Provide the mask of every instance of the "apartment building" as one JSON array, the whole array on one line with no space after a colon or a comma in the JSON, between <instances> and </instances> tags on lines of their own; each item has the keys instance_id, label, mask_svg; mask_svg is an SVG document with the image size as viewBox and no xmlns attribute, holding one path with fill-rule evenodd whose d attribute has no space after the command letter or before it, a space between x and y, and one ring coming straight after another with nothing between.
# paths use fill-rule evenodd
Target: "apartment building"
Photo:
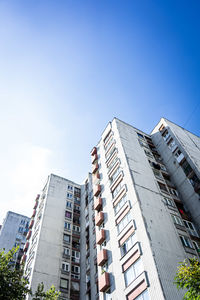
<instances>
[{"instance_id":1,"label":"apartment building","mask_svg":"<svg viewBox=\"0 0 200 300\"><path fill-rule=\"evenodd\" d=\"M99 178L93 185L96 232L98 273L99 291L99 299L124 299L133 300L160 299L175 300L182 299L184 293L177 290L173 282L178 263L188 257L198 256L199 246L199 236L198 217L200 212L199 199L199 151L194 144L199 145L199 138L189 134L187 147L180 148L181 131L180 127L169 122L163 125L163 118L150 136L130 125L115 118L104 131L99 142L91 152L92 157L93 175ZM186 163L182 160L176 164L170 162L170 155L174 156L180 149L191 168L185 173ZM176 147L167 151L166 139L166 126L170 136L169 141L177 132ZM174 164L177 168L178 175L174 173ZM182 182L187 180L187 186ZM186 146L185 139L182 143Z\"/></svg>"},{"instance_id":2,"label":"apartment building","mask_svg":"<svg viewBox=\"0 0 200 300\"><path fill-rule=\"evenodd\" d=\"M200 210L200 157L199 153L200 145L200 139L179 126L163 118L149 135L138 129L114 117L103 132L98 143L91 151L92 172L88 174L83 183L79 185L67 179L51 174L41 194L37 196L25 247L25 253L22 260L26 260L25 273L29 278L32 289L36 289L38 283L44 282L45 288L49 288L53 284L61 293L61 299L102 300L182 300L184 291L178 291L173 282L178 263L188 257L200 257L200 226L199 222Z\"/></svg>"},{"instance_id":3,"label":"apartment building","mask_svg":"<svg viewBox=\"0 0 200 300\"><path fill-rule=\"evenodd\" d=\"M52 284L61 292L61 299L79 299L80 281L80 212L81 186L67 179L51 174L48 178L47 182L44 187L41 194L36 197L35 203L27 237L27 242L25 246L25 252L22 261L26 261L24 269L25 275L29 278L31 290L35 291L39 283L43 282L46 290L50 288Z\"/></svg>"},{"instance_id":4,"label":"apartment building","mask_svg":"<svg viewBox=\"0 0 200 300\"><path fill-rule=\"evenodd\" d=\"M29 217L14 212L8 211L4 220L3 223L2 227L0 231L0 249L5 249L6 253L14 247L19 246L19 249L15 254L13 262L13 266L17 268L19 268L20 264L20 261L23 254L23 251L26 240L26 235L28 230L30 218L27 218Z\"/></svg>"}]
</instances>

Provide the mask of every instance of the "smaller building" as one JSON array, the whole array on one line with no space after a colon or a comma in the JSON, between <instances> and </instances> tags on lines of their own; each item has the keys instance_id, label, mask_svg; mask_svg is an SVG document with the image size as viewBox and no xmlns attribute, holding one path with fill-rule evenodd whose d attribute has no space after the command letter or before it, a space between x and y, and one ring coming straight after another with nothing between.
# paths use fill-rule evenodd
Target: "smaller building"
<instances>
[{"instance_id":1,"label":"smaller building","mask_svg":"<svg viewBox=\"0 0 200 300\"><path fill-rule=\"evenodd\" d=\"M30 218L27 218L29 217L14 212L8 211L4 220L0 233L0 250L5 249L6 253L14 247L19 246L19 250L15 254L13 262L13 265L17 268L19 268L20 260L22 256L23 252L23 250L26 240L26 235L28 231L29 224Z\"/></svg>"}]
</instances>

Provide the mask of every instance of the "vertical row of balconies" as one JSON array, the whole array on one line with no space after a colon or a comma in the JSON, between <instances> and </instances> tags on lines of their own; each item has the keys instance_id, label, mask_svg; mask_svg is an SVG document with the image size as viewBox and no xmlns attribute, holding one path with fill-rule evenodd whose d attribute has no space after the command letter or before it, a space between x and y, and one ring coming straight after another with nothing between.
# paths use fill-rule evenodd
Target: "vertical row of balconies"
<instances>
[{"instance_id":1,"label":"vertical row of balconies","mask_svg":"<svg viewBox=\"0 0 200 300\"><path fill-rule=\"evenodd\" d=\"M36 211L37 209L40 196L39 194L38 194L35 200L35 205L34 203L33 211L31 219L29 226L29 230L26 236L26 241L23 251L24 253L21 259L21 263L25 263L26 262L27 254L26 254L28 250L30 243L29 241L31 237L32 233L32 229L34 224L36 213Z\"/></svg>"},{"instance_id":2,"label":"vertical row of balconies","mask_svg":"<svg viewBox=\"0 0 200 300\"><path fill-rule=\"evenodd\" d=\"M104 229L99 227L103 224L104 220L104 214L102 210L102 206L101 189L100 180L99 167L98 160L97 149L98 148L94 147L91 153L92 157L92 162L93 166L92 171L93 175L93 179L94 201L94 209L96 212L95 221L95 225L99 228L96 232L96 244L99 246L103 244L103 243L106 239L106 233ZM110 286L109 274L105 271L99 278L98 280L99 290L101 292L105 292ZM98 266L103 266L106 262L108 258L107 255L107 251L106 249L102 249L99 253L97 249L97 262Z\"/></svg>"}]
</instances>

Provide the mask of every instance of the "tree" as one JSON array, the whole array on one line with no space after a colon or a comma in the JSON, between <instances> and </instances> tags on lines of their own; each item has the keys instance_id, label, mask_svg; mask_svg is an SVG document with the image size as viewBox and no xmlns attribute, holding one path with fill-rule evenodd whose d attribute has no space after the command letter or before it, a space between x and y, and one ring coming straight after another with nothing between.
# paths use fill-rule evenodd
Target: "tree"
<instances>
[{"instance_id":1,"label":"tree","mask_svg":"<svg viewBox=\"0 0 200 300\"><path fill-rule=\"evenodd\" d=\"M60 294L60 292L57 292L55 289L54 285L52 285L50 289L48 291L44 292L44 284L42 283L40 283L37 288L36 292L34 294L34 298L33 296L32 300L57 300Z\"/></svg>"},{"instance_id":2,"label":"tree","mask_svg":"<svg viewBox=\"0 0 200 300\"><path fill-rule=\"evenodd\" d=\"M21 270L17 270L13 267L12 262L14 254L17 252L18 248L19 247L15 248L14 248L7 253L3 250L4 251L0 251L0 299L9 300L11 299L16 300L21 300L25 298L26 294L30 292L28 288L28 282L23 276L23 271Z\"/></svg>"},{"instance_id":3,"label":"tree","mask_svg":"<svg viewBox=\"0 0 200 300\"><path fill-rule=\"evenodd\" d=\"M175 279L174 279L178 289L186 289L188 290L185 294L183 299L192 300L200 300L200 265L199 261L195 258L191 258L193 259L184 260L180 265L176 274Z\"/></svg>"},{"instance_id":4,"label":"tree","mask_svg":"<svg viewBox=\"0 0 200 300\"><path fill-rule=\"evenodd\" d=\"M45 292L43 283L39 284L34 295L28 287L29 283L27 279L23 275L23 269L16 270L13 266L12 262L14 254L18 251L18 247L11 249L7 254L4 250L0 250L0 299L7 300L21 300L25 299L26 295L29 294L33 296L32 300L57 300L60 294L60 293L56 291L54 286L52 285L50 289Z\"/></svg>"}]
</instances>

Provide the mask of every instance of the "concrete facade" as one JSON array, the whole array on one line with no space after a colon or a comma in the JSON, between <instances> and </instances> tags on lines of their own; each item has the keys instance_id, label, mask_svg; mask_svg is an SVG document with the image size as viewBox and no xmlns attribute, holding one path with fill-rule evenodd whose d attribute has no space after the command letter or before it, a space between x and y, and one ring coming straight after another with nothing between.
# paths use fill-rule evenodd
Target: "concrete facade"
<instances>
[{"instance_id":1,"label":"concrete facade","mask_svg":"<svg viewBox=\"0 0 200 300\"><path fill-rule=\"evenodd\" d=\"M25 253L26 264L25 265L25 275L29 278L31 290L35 291L39 283L43 282L45 289L49 289L53 283L56 289L61 291L61 299L79 299L80 281L80 214L81 186L71 181L55 175L51 174L41 194L36 199L35 208L33 212L31 227L28 234L27 256Z\"/></svg>"},{"instance_id":2,"label":"concrete facade","mask_svg":"<svg viewBox=\"0 0 200 300\"><path fill-rule=\"evenodd\" d=\"M0 233L0 249L5 249L6 253L14 247L19 246L19 250L15 253L15 255L13 263L15 267L19 267L20 260L23 253L23 249L26 241L26 235L28 230L30 218L26 216L9 211L6 216L3 223Z\"/></svg>"},{"instance_id":3,"label":"concrete facade","mask_svg":"<svg viewBox=\"0 0 200 300\"><path fill-rule=\"evenodd\" d=\"M118 119L114 118L107 126L102 134L98 143L91 151L92 172L88 174L81 186L71 181L55 175L50 175L41 195L37 195L28 235L28 243L24 260L26 259L25 274L29 276L32 289L36 289L38 283L43 281L47 290L53 283L56 288L62 292L61 299L101 300L181 300L184 295L183 291L178 291L173 282L178 263L188 257L199 257L200 250L199 227L200 208L199 203L199 174L200 157L199 153L200 139L176 125L162 118L150 135ZM74 193L75 189L80 190L80 200ZM80 232L73 232L78 225ZM75 258L74 252L79 253ZM65 235L69 236L67 241Z\"/></svg>"}]
</instances>

